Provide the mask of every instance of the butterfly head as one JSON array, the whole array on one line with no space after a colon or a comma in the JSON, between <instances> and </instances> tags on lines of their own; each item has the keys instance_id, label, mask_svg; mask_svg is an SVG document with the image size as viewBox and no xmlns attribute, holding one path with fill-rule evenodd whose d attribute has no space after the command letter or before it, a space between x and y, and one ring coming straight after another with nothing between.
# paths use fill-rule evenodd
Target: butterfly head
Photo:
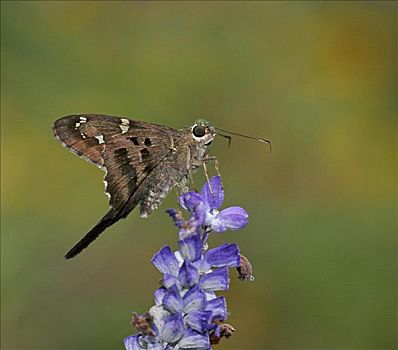
<instances>
[{"instance_id":1,"label":"butterfly head","mask_svg":"<svg viewBox=\"0 0 398 350\"><path fill-rule=\"evenodd\" d=\"M191 129L192 136L194 140L203 144L206 146L210 145L214 139L216 135L216 131L214 127L206 120L202 119L197 119Z\"/></svg>"}]
</instances>

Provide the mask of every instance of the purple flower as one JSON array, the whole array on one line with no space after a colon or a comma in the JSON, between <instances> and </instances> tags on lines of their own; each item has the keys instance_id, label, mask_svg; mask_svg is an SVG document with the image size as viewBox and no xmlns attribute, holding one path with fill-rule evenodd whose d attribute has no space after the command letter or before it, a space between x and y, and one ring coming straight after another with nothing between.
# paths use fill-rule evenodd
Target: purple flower
<instances>
[{"instance_id":1,"label":"purple flower","mask_svg":"<svg viewBox=\"0 0 398 350\"><path fill-rule=\"evenodd\" d=\"M139 339L141 336L142 335L137 335L135 336L129 336L125 338L124 339L125 350L139 350L143 349L140 346Z\"/></svg>"},{"instance_id":2,"label":"purple flower","mask_svg":"<svg viewBox=\"0 0 398 350\"><path fill-rule=\"evenodd\" d=\"M139 333L134 336L129 336L124 339L125 349L130 350L139 350L143 349L158 350L196 349L210 350L211 344L215 344L223 337L229 337L232 333L233 327L222 323L227 318L227 310L225 298L221 296L217 296L214 292L228 290L229 286L229 267L239 268L241 261L241 257L237 243L226 243L218 247L208 250L206 240L209 231L223 232L228 229L235 230L242 228L247 224L247 212L241 207L231 207L218 211L224 199L224 194L220 176L215 176L210 180L210 184L206 183L200 193L190 192L182 195L179 200L180 205L192 215L186 221L178 210L171 209L167 211L179 229L179 249L173 252L169 246L164 246L152 257L152 263L163 276L161 287L154 292L155 305L146 313L139 315L134 313L132 323Z\"/></svg>"},{"instance_id":3,"label":"purple flower","mask_svg":"<svg viewBox=\"0 0 398 350\"><path fill-rule=\"evenodd\" d=\"M224 232L227 230L239 230L247 225L248 214L243 208L236 206L230 207L219 211L224 199L224 193L220 176L214 176L201 189L200 193L192 192L188 192L180 197L180 205L186 210L192 213L198 225L209 227L216 232ZM175 220L175 222L178 227L178 223Z\"/></svg>"}]
</instances>

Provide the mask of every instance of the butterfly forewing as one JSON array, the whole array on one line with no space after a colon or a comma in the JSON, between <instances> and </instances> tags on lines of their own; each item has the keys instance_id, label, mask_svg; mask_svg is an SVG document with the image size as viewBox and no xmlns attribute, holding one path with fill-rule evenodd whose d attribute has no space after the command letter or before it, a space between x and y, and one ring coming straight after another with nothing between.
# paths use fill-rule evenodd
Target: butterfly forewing
<instances>
[{"instance_id":1,"label":"butterfly forewing","mask_svg":"<svg viewBox=\"0 0 398 350\"><path fill-rule=\"evenodd\" d=\"M135 121L125 118L103 115L85 114L64 117L56 121L54 125L54 133L64 146L81 157L91 162L106 171L105 180L106 192L110 198L109 203L112 208L120 209L157 164L163 160L171 146L172 134L178 134L178 131L168 127L139 121Z\"/></svg>"},{"instance_id":2,"label":"butterfly forewing","mask_svg":"<svg viewBox=\"0 0 398 350\"><path fill-rule=\"evenodd\" d=\"M106 121L99 118L93 115L73 115L59 119L54 123L53 130L55 136L64 146L73 152L98 166L102 167L103 163L102 154L105 147L104 142L94 136L104 135L105 133L109 136L117 132L117 122L112 118L106 118ZM112 131L109 130L110 126L112 127Z\"/></svg>"}]
</instances>

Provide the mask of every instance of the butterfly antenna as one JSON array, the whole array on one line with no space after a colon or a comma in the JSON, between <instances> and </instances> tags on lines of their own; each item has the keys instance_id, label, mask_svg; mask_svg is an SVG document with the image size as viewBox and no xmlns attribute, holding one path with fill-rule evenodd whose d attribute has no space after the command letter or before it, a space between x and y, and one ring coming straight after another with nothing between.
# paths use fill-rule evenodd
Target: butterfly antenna
<instances>
[{"instance_id":1,"label":"butterfly antenna","mask_svg":"<svg viewBox=\"0 0 398 350\"><path fill-rule=\"evenodd\" d=\"M220 136L228 139L228 147L229 147L231 146L232 138L231 136L222 134L220 133L218 133L216 134Z\"/></svg>"},{"instance_id":2,"label":"butterfly antenna","mask_svg":"<svg viewBox=\"0 0 398 350\"><path fill-rule=\"evenodd\" d=\"M246 135L233 132L229 131L219 128L214 128L218 131L221 131L225 133L242 137L254 140L267 144L269 147L271 153L272 151L272 146L271 141L268 140L263 138L258 138ZM221 136L225 137L229 137L231 136L219 134Z\"/></svg>"}]
</instances>

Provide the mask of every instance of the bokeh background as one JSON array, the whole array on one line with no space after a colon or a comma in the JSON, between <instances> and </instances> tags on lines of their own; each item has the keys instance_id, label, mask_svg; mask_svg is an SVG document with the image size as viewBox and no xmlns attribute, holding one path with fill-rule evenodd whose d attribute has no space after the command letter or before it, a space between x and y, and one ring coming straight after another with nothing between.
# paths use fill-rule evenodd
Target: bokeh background
<instances>
[{"instance_id":1,"label":"bokeh background","mask_svg":"<svg viewBox=\"0 0 398 350\"><path fill-rule=\"evenodd\" d=\"M230 149L221 137L210 148L220 161L226 195L225 205L241 204L250 214L250 223L244 230L211 237L210 245L236 241L254 265L254 283L240 283L231 270L231 289L226 293L230 314L228 321L238 329L232 339L222 342L216 349L397 349L397 311L396 142L397 4L391 2L36 2L1 1L1 75L2 225L1 255L2 289L2 349L121 349L123 337L134 333L129 323L132 310L143 312L153 305L152 295L161 276L149 262L154 252L167 243L176 248L176 230L163 210L176 205L173 193L150 219L141 220L136 212L111 228L80 256L72 261L63 260L63 254L107 211L107 201L103 193L102 172L61 147L52 137L51 124L62 115L93 112L124 116L180 128L191 124L197 117L205 117L221 128L271 139L275 150L270 155L262 144L234 138ZM203 172L196 175L197 185L204 182Z\"/></svg>"}]
</instances>

